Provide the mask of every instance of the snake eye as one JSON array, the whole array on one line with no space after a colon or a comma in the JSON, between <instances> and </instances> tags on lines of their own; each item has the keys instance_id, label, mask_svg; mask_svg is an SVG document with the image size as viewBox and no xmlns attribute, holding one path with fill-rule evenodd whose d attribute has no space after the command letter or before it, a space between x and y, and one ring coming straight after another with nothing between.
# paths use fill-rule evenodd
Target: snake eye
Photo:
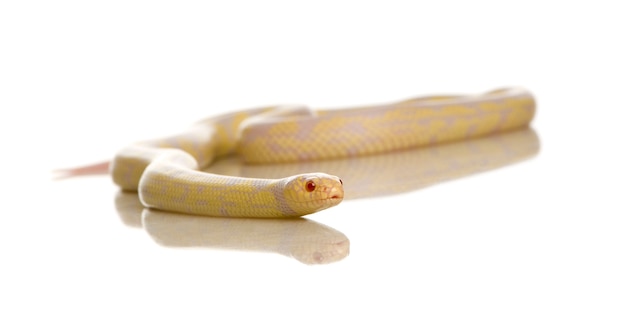
<instances>
[{"instance_id":1,"label":"snake eye","mask_svg":"<svg viewBox=\"0 0 626 310\"><path fill-rule=\"evenodd\" d=\"M340 178L339 180L341 185L343 185L343 182Z\"/></svg>"},{"instance_id":2,"label":"snake eye","mask_svg":"<svg viewBox=\"0 0 626 310\"><path fill-rule=\"evenodd\" d=\"M305 185L305 188L307 192L311 192L315 190L316 186L315 182L311 181L307 181Z\"/></svg>"}]
</instances>

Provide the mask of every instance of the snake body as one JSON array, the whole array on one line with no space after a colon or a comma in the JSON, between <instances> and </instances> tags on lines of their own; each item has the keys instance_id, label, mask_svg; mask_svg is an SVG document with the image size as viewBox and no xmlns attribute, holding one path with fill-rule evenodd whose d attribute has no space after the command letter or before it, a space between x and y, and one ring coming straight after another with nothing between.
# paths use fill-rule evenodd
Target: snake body
<instances>
[{"instance_id":1,"label":"snake body","mask_svg":"<svg viewBox=\"0 0 626 310\"><path fill-rule=\"evenodd\" d=\"M227 217L262 217L266 218L297 217L323 210L341 202L344 194L342 182L338 177L319 172L302 174L278 179L244 178L202 172L197 170L211 164L216 158L235 153L246 163L273 163L306 161L361 156L473 138L527 126L535 114L535 100L528 91L518 88L508 88L472 96L435 96L415 98L392 104L346 109L312 111L304 106L283 106L252 109L205 119L181 134L166 138L137 143L121 150L112 162L111 171L115 183L125 190L138 191L141 202L148 207L183 213Z\"/></svg>"}]
</instances>

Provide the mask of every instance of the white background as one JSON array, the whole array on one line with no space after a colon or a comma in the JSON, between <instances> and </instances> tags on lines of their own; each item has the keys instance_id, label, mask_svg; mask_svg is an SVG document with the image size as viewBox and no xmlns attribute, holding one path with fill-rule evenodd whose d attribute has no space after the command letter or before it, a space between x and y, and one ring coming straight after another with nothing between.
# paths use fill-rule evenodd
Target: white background
<instances>
[{"instance_id":1,"label":"white background","mask_svg":"<svg viewBox=\"0 0 626 310\"><path fill-rule=\"evenodd\" d=\"M618 1L226 1L3 1L0 5L0 156L2 199L0 221L0 309L64 308L68 309L119 308L333 308L512 309L623 309L626 305L626 219L624 134L626 63L626 8ZM109 159L121 147L134 141L171 134L208 115L274 103L304 103L316 108L355 106L436 93L477 93L504 86L524 86L537 96L538 113L532 125L542 143L538 155L518 164L399 195L347 201L338 206L307 218L343 233L350 241L350 255L334 263L310 266L269 249L263 252L200 246L163 247L142 226L140 209L127 220L114 203L117 190L106 176L52 182L51 170Z\"/></svg>"}]
</instances>

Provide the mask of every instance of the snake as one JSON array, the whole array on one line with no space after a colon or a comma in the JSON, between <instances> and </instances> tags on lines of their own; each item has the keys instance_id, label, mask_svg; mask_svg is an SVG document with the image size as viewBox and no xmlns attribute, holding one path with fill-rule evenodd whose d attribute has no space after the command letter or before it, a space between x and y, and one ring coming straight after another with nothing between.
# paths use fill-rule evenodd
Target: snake
<instances>
[{"instance_id":1,"label":"snake","mask_svg":"<svg viewBox=\"0 0 626 310\"><path fill-rule=\"evenodd\" d=\"M399 194L501 168L525 161L535 156L540 151L540 139L531 127L490 136L427 147L361 157L320 161L252 165L244 164L235 156L219 159L204 171L225 175L264 178L279 178L296 174L302 171L324 171L341 176L345 183L345 198L353 200ZM304 264L325 264L337 262L348 256L350 251L350 240L345 234L333 228L306 218L282 219L259 219L198 216L162 211L144 207L136 193L120 191L115 198L116 212L127 227L143 229L158 245L170 248L184 248L273 253L295 259ZM105 172L99 169L98 174Z\"/></svg>"},{"instance_id":2,"label":"snake","mask_svg":"<svg viewBox=\"0 0 626 310\"><path fill-rule=\"evenodd\" d=\"M180 133L167 137L133 143L117 152L110 165L110 173L114 183L124 191L136 191L144 207L180 213L218 217L258 218L291 218L304 216L338 205L344 198L343 182L340 177L322 172L310 172L274 179L231 176L201 171L220 158L236 154L244 163L261 164L319 161L341 158L354 158L476 138L528 126L534 117L536 108L534 96L524 88L510 86L475 95L437 95L418 97L387 104L374 104L347 108L315 110L303 105L278 105L242 110L211 117L201 120Z\"/></svg>"}]
</instances>

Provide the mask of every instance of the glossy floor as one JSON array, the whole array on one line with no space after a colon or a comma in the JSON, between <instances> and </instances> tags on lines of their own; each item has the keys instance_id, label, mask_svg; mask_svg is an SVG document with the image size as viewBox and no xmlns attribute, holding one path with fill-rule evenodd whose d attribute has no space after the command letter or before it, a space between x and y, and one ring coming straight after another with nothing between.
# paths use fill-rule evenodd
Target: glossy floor
<instances>
[{"instance_id":1,"label":"glossy floor","mask_svg":"<svg viewBox=\"0 0 626 310\"><path fill-rule=\"evenodd\" d=\"M0 22L15 27L20 35L4 33L11 57L2 57L0 101L14 110L2 112L2 215L0 219L0 309L195 308L352 309L370 307L385 309L620 309L626 307L626 198L623 178L626 173L624 80L626 48L616 38L626 26L617 9L569 4L565 15L559 6L530 1L518 7L486 2L476 8L457 3L458 12L443 4L438 6L338 4L330 12L320 3L303 7L273 2L247 10L233 5L169 6L144 2L114 2L104 7L42 4L37 8L15 5L2 10ZM303 170L320 170L341 176L346 186L346 200L336 207L299 219L285 221L197 217L143 209L135 194L120 193L106 175L54 180L51 170L109 159L117 149L135 141L171 134L206 116L273 102L309 103L315 107L353 106L437 93L472 93L520 84L537 96L538 114L531 128L482 139L384 155L303 165L245 166L230 158L217 163L208 170L233 175L275 177ZM582 16L594 22L577 24Z\"/></svg>"}]
</instances>

